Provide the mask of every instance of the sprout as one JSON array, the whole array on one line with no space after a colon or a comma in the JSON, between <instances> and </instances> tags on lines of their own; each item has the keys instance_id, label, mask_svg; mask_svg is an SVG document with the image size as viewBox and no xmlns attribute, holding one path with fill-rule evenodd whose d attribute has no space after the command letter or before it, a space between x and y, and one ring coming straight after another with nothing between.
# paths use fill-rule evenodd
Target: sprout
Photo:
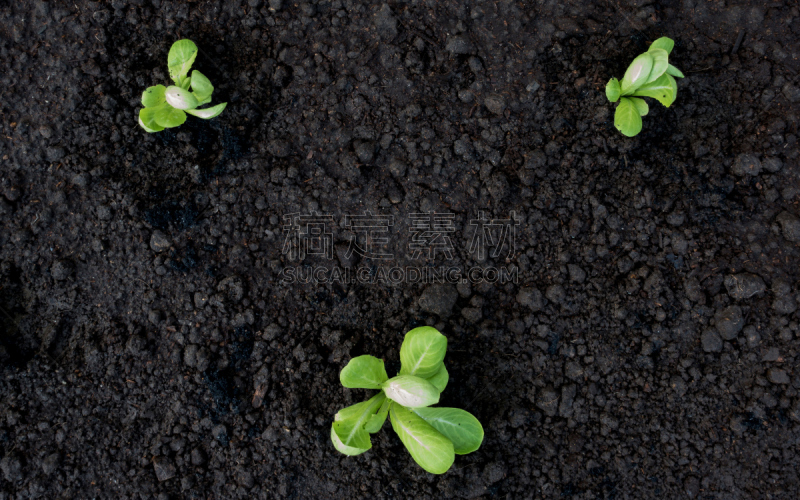
<instances>
[{"instance_id":1,"label":"sprout","mask_svg":"<svg viewBox=\"0 0 800 500\"><path fill-rule=\"evenodd\" d=\"M210 81L203 74L196 70L192 71L191 77L187 74L196 58L198 50L192 40L184 39L173 43L168 55L168 66L170 75L175 85L167 87L160 85L150 87L144 91L141 102L144 108L140 110L138 122L143 129L150 133L161 131L165 128L178 127L186 121L186 113L204 119L210 119L219 115L225 108L228 103L222 103L208 108L198 109L198 107L210 103L214 88Z\"/></svg>"},{"instance_id":2,"label":"sprout","mask_svg":"<svg viewBox=\"0 0 800 500\"><path fill-rule=\"evenodd\" d=\"M606 96L611 103L619 101L615 114L614 125L619 131L630 138L636 135L642 130L642 119L649 111L649 106L641 97L652 97L668 108L675 100L677 95L677 83L675 78L684 78L683 73L669 63L668 56L674 46L674 41L666 37L662 37L652 43L648 51L636 57L629 66L621 82L615 78L611 78L606 87Z\"/></svg>"}]
</instances>

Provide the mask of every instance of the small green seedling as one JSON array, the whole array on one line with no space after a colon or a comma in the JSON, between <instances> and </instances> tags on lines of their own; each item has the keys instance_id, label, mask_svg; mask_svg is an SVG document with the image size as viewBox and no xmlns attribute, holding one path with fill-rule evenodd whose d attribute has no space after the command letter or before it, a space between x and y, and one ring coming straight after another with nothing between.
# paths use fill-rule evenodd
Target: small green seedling
<instances>
[{"instance_id":1,"label":"small green seedling","mask_svg":"<svg viewBox=\"0 0 800 500\"><path fill-rule=\"evenodd\" d=\"M447 338L434 328L425 326L413 329L406 334L400 351L401 367L399 374L393 378L388 377L382 360L369 355L363 355L352 359L341 372L340 381L345 388L377 389L382 391L368 400L343 409L335 415L331 430L331 439L336 449L346 455L354 456L365 452L371 448L370 434L380 431L388 415L393 428L415 461L425 470L434 474L443 474L454 464L455 454L467 454L477 450L482 443L484 432L480 422L468 412L456 408L430 407L439 402L439 396L448 383L449 376L443 362L447 346Z\"/></svg>"},{"instance_id":2,"label":"small green seedling","mask_svg":"<svg viewBox=\"0 0 800 500\"><path fill-rule=\"evenodd\" d=\"M186 120L186 113L204 119L210 119L219 115L225 108L228 103L222 103L208 108L198 109L198 107L210 103L214 88L209 79L197 70L192 71L191 77L187 76L198 52L197 46L190 40L184 39L175 42L168 53L168 65L170 76L176 85L167 87L158 85L147 88L142 95L142 103L144 107L139 113L139 124L146 131L151 133L182 125Z\"/></svg>"},{"instance_id":3,"label":"small green seedling","mask_svg":"<svg viewBox=\"0 0 800 500\"><path fill-rule=\"evenodd\" d=\"M648 51L636 57L628 68L621 82L615 78L611 78L606 87L606 95L610 102L620 101L615 113L614 125L620 132L629 137L636 136L642 129L642 117L648 113L649 109L647 102L640 97L652 97L668 108L675 100L677 95L677 84L675 78L684 78L683 73L669 63L668 57L674 47L674 41L666 37L662 37L653 42Z\"/></svg>"}]
</instances>

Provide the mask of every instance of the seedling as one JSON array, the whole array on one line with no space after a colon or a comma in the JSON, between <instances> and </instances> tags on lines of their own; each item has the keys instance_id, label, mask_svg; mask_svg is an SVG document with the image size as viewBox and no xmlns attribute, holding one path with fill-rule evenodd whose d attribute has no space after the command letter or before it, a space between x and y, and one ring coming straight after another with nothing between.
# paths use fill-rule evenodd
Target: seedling
<instances>
[{"instance_id":1,"label":"seedling","mask_svg":"<svg viewBox=\"0 0 800 500\"><path fill-rule=\"evenodd\" d=\"M455 454L468 454L478 449L482 442L484 434L481 424L472 414L458 408L430 407L439 402L439 396L448 383L449 375L443 362L447 346L447 338L434 328L425 326L413 329L407 333L400 350L401 368L398 376L389 379L382 360L367 354L351 359L339 375L343 387L352 388L377 389L382 391L368 400L343 409L336 413L331 430L331 439L336 449L346 455L354 456L365 452L371 448L370 436L381 429L388 415L393 428L417 464L430 473L443 474L454 464Z\"/></svg>"},{"instance_id":2,"label":"seedling","mask_svg":"<svg viewBox=\"0 0 800 500\"><path fill-rule=\"evenodd\" d=\"M214 88L209 79L197 70L192 71L191 77L187 76L198 52L197 46L190 40L184 39L175 42L168 53L168 65L170 76L175 85L167 87L158 85L147 88L142 95L142 104L144 108L139 111L139 124L145 130L151 133L182 125L186 120L186 113L204 119L210 119L219 115L225 108L228 103L223 103L207 108L199 109L200 106L210 103Z\"/></svg>"},{"instance_id":3,"label":"seedling","mask_svg":"<svg viewBox=\"0 0 800 500\"><path fill-rule=\"evenodd\" d=\"M628 68L621 82L615 78L611 78L606 87L606 95L610 102L620 102L616 109L614 123L615 127L628 137L636 136L642 129L642 117L648 114L649 108L647 102L640 97L652 97L668 108L675 100L677 95L677 84L675 78L684 78L683 73L669 63L668 57L674 46L674 41L666 36L653 41L648 51L636 57Z\"/></svg>"}]
</instances>

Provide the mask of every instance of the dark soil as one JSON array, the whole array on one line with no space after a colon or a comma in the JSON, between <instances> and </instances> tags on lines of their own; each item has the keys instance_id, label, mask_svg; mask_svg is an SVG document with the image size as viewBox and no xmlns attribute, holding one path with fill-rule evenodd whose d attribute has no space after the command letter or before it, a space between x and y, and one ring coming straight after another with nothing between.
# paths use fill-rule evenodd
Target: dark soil
<instances>
[{"instance_id":1,"label":"dark soil","mask_svg":"<svg viewBox=\"0 0 800 500\"><path fill-rule=\"evenodd\" d=\"M192 1L135 0L99 2L6 1L0 11L0 189L0 499L21 498L798 498L800 461L800 280L800 165L797 140L800 105L800 13L796 2L624 1L396 1L386 4L346 0ZM388 425L373 437L373 449L354 459L335 452L328 435L334 412L369 395L340 387L337 374L352 356L369 353L396 367L403 333L420 324L436 325L449 339L450 384L441 403L472 411L485 426L485 443L442 476L428 475L414 463ZM328 264L376 270L382 262L345 255L350 236L344 218L368 212L394 217L386 246L400 266L415 264L409 253L409 213L434 211L454 214L454 255L447 265L517 269L519 284L283 284L285 268ZM192 118L180 128L147 135L135 122L144 88L167 83L166 54L177 38L191 38L201 50L196 65L216 86L214 101L230 103L222 116L208 122ZM677 41L670 60L687 75L671 109L652 103L641 134L631 140L617 133L603 87L655 38L666 35ZM285 214L332 214L334 261L313 255L294 261L283 251ZM513 257L480 259L470 251L470 222L479 213L520 219Z\"/></svg>"}]
</instances>

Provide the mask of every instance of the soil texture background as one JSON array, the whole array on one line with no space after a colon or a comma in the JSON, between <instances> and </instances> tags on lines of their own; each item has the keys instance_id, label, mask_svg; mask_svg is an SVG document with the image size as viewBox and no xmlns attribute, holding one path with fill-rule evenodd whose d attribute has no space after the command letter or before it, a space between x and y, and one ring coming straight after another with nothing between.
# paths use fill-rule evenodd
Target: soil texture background
<instances>
[{"instance_id":1,"label":"soil texture background","mask_svg":"<svg viewBox=\"0 0 800 500\"><path fill-rule=\"evenodd\" d=\"M797 499L800 464L800 167L797 142L800 105L800 9L791 1L622 0L568 1L311 0L46 2L27 0L0 6L0 337L0 498L586 498ZM450 383L440 403L469 410L483 423L486 438L478 452L460 457L445 475L428 475L414 463L388 424L372 438L373 448L359 457L344 457L330 444L330 424L336 410L367 398L369 391L342 389L338 374L351 357L367 353L385 359L392 375L405 331L428 323L447 335ZM398 266L506 267L517 275L517 283L286 283L287 270L333 265L377 273L386 262L347 252L353 234L347 215L383 215L393 220L383 248ZM201 49L195 66L215 84L214 102L229 102L222 116L149 135L135 123L143 89L168 82L167 51L178 38L191 38ZM617 132L603 86L661 35L676 40L670 62L687 74L670 109L652 102L641 135L629 139ZM286 252L285 215L330 214L331 257ZM411 256L412 213L452 213L452 255ZM518 220L512 253L482 256L470 246L478 213Z\"/></svg>"}]
</instances>

